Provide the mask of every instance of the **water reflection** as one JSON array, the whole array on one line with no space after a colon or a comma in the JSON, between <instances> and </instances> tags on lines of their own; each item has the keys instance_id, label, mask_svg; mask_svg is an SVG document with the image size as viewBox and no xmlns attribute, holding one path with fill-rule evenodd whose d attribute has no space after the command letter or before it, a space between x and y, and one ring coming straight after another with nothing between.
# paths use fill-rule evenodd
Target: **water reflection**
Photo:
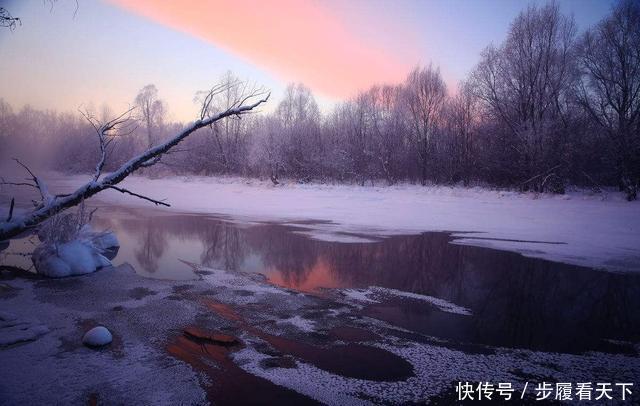
<instances>
[{"instance_id":1,"label":"water reflection","mask_svg":"<svg viewBox=\"0 0 640 406\"><path fill-rule=\"evenodd\" d=\"M138 247L135 251L135 258L143 268L148 272L156 272L158 268L158 260L162 255L166 249L168 244L166 233L164 234L162 225L155 222L151 219L146 219L143 226L139 228L141 231L140 243ZM137 225L126 223L131 227L136 227Z\"/></svg>"},{"instance_id":2,"label":"water reflection","mask_svg":"<svg viewBox=\"0 0 640 406\"><path fill-rule=\"evenodd\" d=\"M381 286L439 297L472 309L473 317L458 316L440 312L426 305L406 300L370 306L365 310L367 314L419 332L463 342L574 352L592 349L617 352L634 350L608 340L640 341L640 277L634 274L617 274L523 257L517 254L483 248L453 245L448 234L440 233L391 237L376 243L338 243L317 241L296 233L294 227L272 224L241 226L206 216L188 215L158 215L145 212L116 212L99 213L99 227L109 228L116 232L123 245L114 262L129 262L144 276L173 279L194 278L190 268L179 261L184 260L224 269L263 273L275 284L303 291L313 291L318 288Z\"/></svg>"}]
</instances>

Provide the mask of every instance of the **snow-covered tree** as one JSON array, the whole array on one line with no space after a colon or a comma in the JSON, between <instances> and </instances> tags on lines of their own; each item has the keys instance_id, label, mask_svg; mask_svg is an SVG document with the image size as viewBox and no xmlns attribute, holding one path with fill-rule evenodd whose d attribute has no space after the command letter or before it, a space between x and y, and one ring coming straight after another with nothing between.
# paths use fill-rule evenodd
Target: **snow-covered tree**
<instances>
[{"instance_id":1,"label":"snow-covered tree","mask_svg":"<svg viewBox=\"0 0 640 406\"><path fill-rule=\"evenodd\" d=\"M636 199L640 182L640 4L635 1L626 0L620 2L609 16L584 34L578 46L578 61L583 75L580 88L580 99L590 116L604 132L608 140L610 160L621 188L626 190L629 200Z\"/></svg>"}]
</instances>

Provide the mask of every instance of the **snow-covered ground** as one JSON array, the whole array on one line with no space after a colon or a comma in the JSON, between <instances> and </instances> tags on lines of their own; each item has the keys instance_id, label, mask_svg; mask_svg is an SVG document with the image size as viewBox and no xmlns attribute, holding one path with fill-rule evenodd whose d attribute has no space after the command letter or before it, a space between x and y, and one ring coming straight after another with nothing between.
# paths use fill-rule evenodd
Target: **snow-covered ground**
<instances>
[{"instance_id":1,"label":"snow-covered ground","mask_svg":"<svg viewBox=\"0 0 640 406\"><path fill-rule=\"evenodd\" d=\"M132 175L120 186L157 199L165 199L173 206L168 210L226 215L242 221L263 220L291 221L304 220L329 221L307 225L313 238L358 242L364 239L342 233L347 232L369 235L378 235L432 231L453 231L458 238L455 243L483 246L519 252L525 255L615 271L640 271L640 202L627 202L617 193L590 195L584 192L575 192L564 195L543 195L472 188L406 185L372 187L368 186L302 184L289 183L275 187L268 181L213 177L175 177L157 180ZM93 198L106 203L147 206L151 203L112 191L106 191ZM86 180L86 176L58 177L50 179L53 190L68 190Z\"/></svg>"},{"instance_id":2,"label":"snow-covered ground","mask_svg":"<svg viewBox=\"0 0 640 406\"><path fill-rule=\"evenodd\" d=\"M345 292L335 291L335 300L291 291L270 285L252 275L198 267L201 279L179 282L141 278L128 264L114 269L105 269L89 276L35 281L0 273L4 279L0 293L0 397L2 404L38 404L55 402L59 404L82 404L97 399L99 404L205 404L218 399L206 395L225 376L246 386L224 388L241 403L257 382L253 377L260 377L275 385L261 388L260 396L287 388L325 404L392 404L423 403L439 395L455 399L454 382L510 382L521 392L529 381L528 397L534 397L533 382L638 382L640 360L636 355L593 352L569 354L477 345L463 346L453 341L422 335L362 314L363 299ZM202 330L232 334L244 343L220 355L220 347L185 338L184 330L194 325ZM430 308L424 310L455 323L473 316L456 304L424 296L402 298L424 303ZM104 325L114 334L114 341L106 348L94 349L83 346L81 340L85 332L97 325ZM399 293L377 289L361 292L377 301ZM344 327L366 334L350 338L335 336L333 332ZM368 369L352 369L354 363L365 363L383 376L379 379L370 378ZM406 376L395 376L391 373L400 365L408 367ZM230 358L236 366L219 367ZM611 394L620 400L620 392ZM23 334L14 334L19 327ZM340 354L349 355L343 361Z\"/></svg>"}]
</instances>

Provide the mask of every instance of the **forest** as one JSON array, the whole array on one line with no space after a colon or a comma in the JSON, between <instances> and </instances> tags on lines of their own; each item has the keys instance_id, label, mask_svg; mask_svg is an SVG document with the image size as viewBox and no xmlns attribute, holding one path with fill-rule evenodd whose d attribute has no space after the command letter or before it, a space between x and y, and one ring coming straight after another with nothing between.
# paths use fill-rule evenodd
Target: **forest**
<instances>
[{"instance_id":1,"label":"forest","mask_svg":"<svg viewBox=\"0 0 640 406\"><path fill-rule=\"evenodd\" d=\"M357 184L398 183L484 185L529 191L563 193L566 187L575 185L597 191L610 186L623 190L630 201L636 199L640 182L640 2L622 0L598 24L579 33L573 18L562 13L556 3L539 6L531 5L513 20L504 42L487 46L467 78L454 88L447 85L436 62L414 68L401 84L378 84L327 110L322 112L309 88L300 83L289 84L282 100L268 100L276 106L255 114L232 116L201 128L154 165L141 171L149 177L173 174L224 175L270 178L276 185L284 179L300 182L340 182ZM106 106L74 112L41 111L27 105L19 109L0 99L0 159L7 161L14 157L30 164L69 173L92 173L102 151L93 124L107 121L121 114ZM117 133L107 145L105 171L114 170L139 153L183 130L188 124L167 120L171 102L162 98L162 90L151 83L132 96L129 131ZM205 99L213 93L207 90L194 94L194 102L207 108L206 115L225 110L247 92L247 84L230 71L219 80L220 86L211 101Z\"/></svg>"}]
</instances>

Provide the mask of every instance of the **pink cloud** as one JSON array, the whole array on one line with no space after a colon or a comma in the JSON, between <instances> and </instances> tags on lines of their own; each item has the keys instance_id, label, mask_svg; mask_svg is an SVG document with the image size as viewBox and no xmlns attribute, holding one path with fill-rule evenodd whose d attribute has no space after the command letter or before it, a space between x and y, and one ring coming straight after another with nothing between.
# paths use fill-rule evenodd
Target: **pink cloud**
<instances>
[{"instance_id":1,"label":"pink cloud","mask_svg":"<svg viewBox=\"0 0 640 406\"><path fill-rule=\"evenodd\" d=\"M206 2L194 0L179 1L167 0L109 0L129 11L141 15L173 29L187 33L210 43L265 69L286 82L298 81L329 97L345 98L375 83L400 82L411 68L387 46L386 50L375 38L371 38L371 27L359 30L358 25L367 22L360 19L348 25L344 17L336 15L327 5L313 0L246 1L219 0ZM385 37L394 33L381 32ZM188 64L198 61L184 61Z\"/></svg>"}]
</instances>

